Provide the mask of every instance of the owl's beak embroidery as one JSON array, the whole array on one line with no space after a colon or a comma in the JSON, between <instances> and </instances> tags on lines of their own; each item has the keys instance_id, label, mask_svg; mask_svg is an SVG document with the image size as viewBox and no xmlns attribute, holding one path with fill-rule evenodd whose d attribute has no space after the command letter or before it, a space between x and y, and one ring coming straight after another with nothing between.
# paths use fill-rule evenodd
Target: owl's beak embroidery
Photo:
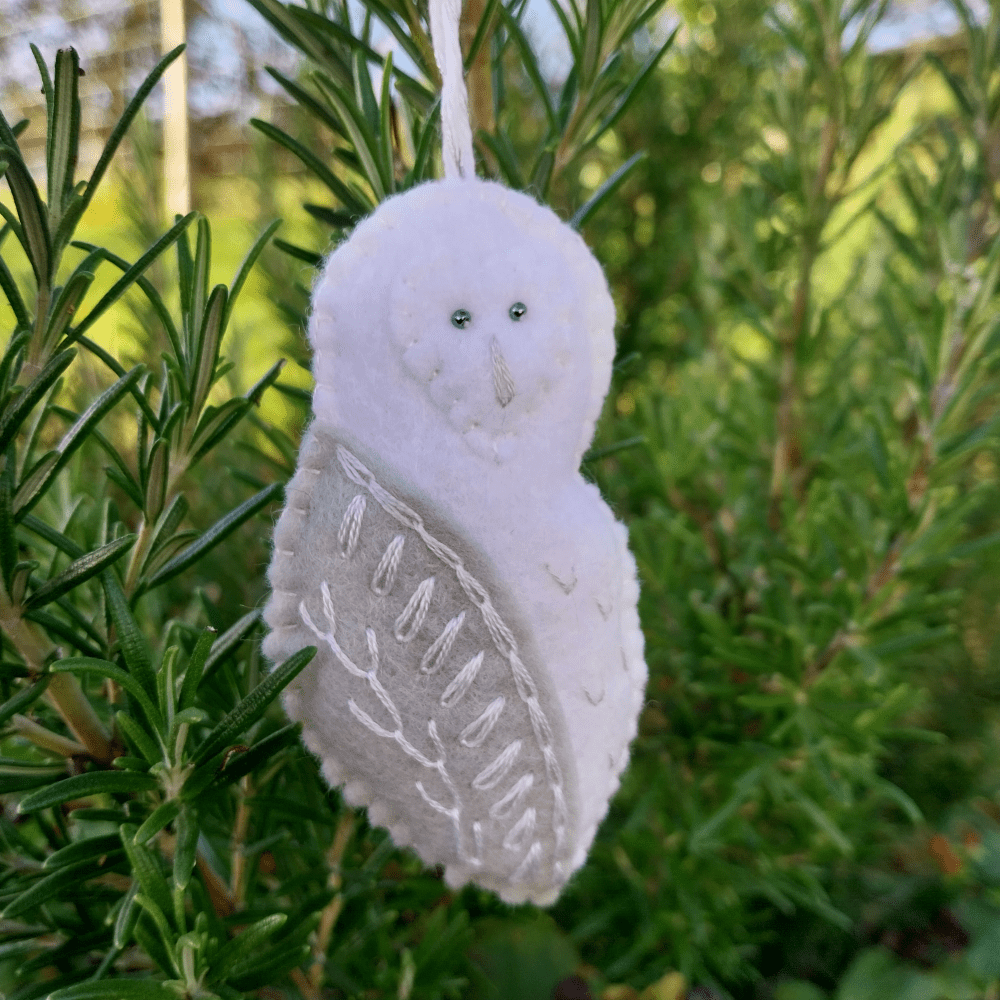
<instances>
[{"instance_id":1,"label":"owl's beak embroidery","mask_svg":"<svg viewBox=\"0 0 1000 1000\"><path fill-rule=\"evenodd\" d=\"M496 397L500 406L504 408L513 400L515 393L515 386L511 373L502 353L497 339L493 337L490 344L493 369L493 378Z\"/></svg>"}]
</instances>

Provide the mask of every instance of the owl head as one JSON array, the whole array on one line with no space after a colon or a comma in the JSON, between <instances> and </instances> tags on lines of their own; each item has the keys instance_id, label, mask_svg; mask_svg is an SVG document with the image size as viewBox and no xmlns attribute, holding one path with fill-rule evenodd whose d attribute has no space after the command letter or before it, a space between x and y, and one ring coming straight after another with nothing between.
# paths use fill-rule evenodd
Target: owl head
<instances>
[{"instance_id":1,"label":"owl head","mask_svg":"<svg viewBox=\"0 0 1000 1000\"><path fill-rule=\"evenodd\" d=\"M608 386L613 349L614 310L601 269L581 238L552 212L525 195L492 183L465 180L428 183L383 203L332 256L317 293L312 335L318 352L329 346L344 360L353 354L357 378L372 370L371 360L380 355L405 382L400 396L418 395L471 451L501 465L526 448L560 441L575 465L588 445ZM353 332L333 323L335 344L330 344L317 315L344 310L344 302L361 296L383 321L378 331L353 330L354 348L342 343Z\"/></svg>"}]
</instances>

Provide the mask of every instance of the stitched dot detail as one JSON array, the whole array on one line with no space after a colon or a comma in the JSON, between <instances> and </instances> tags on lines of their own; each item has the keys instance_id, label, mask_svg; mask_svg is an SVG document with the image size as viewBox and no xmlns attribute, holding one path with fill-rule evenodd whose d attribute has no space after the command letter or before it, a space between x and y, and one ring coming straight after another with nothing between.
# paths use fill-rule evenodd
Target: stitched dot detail
<instances>
[{"instance_id":1,"label":"stitched dot detail","mask_svg":"<svg viewBox=\"0 0 1000 1000\"><path fill-rule=\"evenodd\" d=\"M498 721L505 707L505 699L502 695L495 698L476 720L467 726L460 735L460 743L467 748L477 748L483 744Z\"/></svg>"},{"instance_id":2,"label":"stitched dot detail","mask_svg":"<svg viewBox=\"0 0 1000 1000\"><path fill-rule=\"evenodd\" d=\"M441 707L450 708L460 701L472 686L484 659L484 651L481 651L464 665L454 679L447 686L440 699Z\"/></svg>"},{"instance_id":3,"label":"stitched dot detail","mask_svg":"<svg viewBox=\"0 0 1000 1000\"><path fill-rule=\"evenodd\" d=\"M390 494L379 484L370 470L342 445L337 445L338 461L348 478L357 485L367 489L380 506L400 523L416 532L429 550L454 571L466 595L479 611L497 650L510 666L520 698L527 706L536 740L545 760L547 782L554 802L552 824L558 850L565 844L567 830L568 811L560 768L551 743L551 729L537 699L537 689L527 669L521 660L513 634L494 607L485 589L468 571L457 554L427 531L420 516L407 505ZM450 707L459 701L472 684L481 663L476 657L469 661L442 696L442 705L448 698ZM512 877L517 882L539 860L542 848L536 840ZM473 783L480 781L514 746L518 747L503 772L490 787L502 780L520 749L520 741L514 741Z\"/></svg>"},{"instance_id":4,"label":"stitched dot detail","mask_svg":"<svg viewBox=\"0 0 1000 1000\"><path fill-rule=\"evenodd\" d=\"M340 555L345 558L351 558L356 550L360 535L361 526L367 502L363 494L358 494L351 501L342 519L338 532L338 540Z\"/></svg>"},{"instance_id":5,"label":"stitched dot detail","mask_svg":"<svg viewBox=\"0 0 1000 1000\"><path fill-rule=\"evenodd\" d=\"M472 787L478 790L489 790L501 782L510 770L518 756L522 746L521 740L515 740L510 744L482 771L472 780Z\"/></svg>"},{"instance_id":6,"label":"stitched dot detail","mask_svg":"<svg viewBox=\"0 0 1000 1000\"><path fill-rule=\"evenodd\" d=\"M540 841L534 841L521 863L512 875L512 881L516 883L524 881L527 872L537 864L542 852Z\"/></svg>"},{"instance_id":7,"label":"stitched dot detail","mask_svg":"<svg viewBox=\"0 0 1000 1000\"><path fill-rule=\"evenodd\" d=\"M529 772L521 776L518 780L505 795L491 806L489 810L490 817L494 819L506 819L512 812L516 810L525 796L530 790L534 783L534 774Z\"/></svg>"},{"instance_id":8,"label":"stitched dot detail","mask_svg":"<svg viewBox=\"0 0 1000 1000\"><path fill-rule=\"evenodd\" d=\"M405 539L403 535L396 535L388 545L376 568L371 584L372 591L379 596L386 596L391 592L401 560Z\"/></svg>"},{"instance_id":9,"label":"stitched dot detail","mask_svg":"<svg viewBox=\"0 0 1000 1000\"><path fill-rule=\"evenodd\" d=\"M510 830L502 842L505 849L513 851L524 850L534 833L536 820L536 812L534 808L529 807Z\"/></svg>"},{"instance_id":10,"label":"stitched dot detail","mask_svg":"<svg viewBox=\"0 0 1000 1000\"><path fill-rule=\"evenodd\" d=\"M432 718L428 723L428 732L438 757L437 761L429 758L412 744L403 733L401 714L378 677L379 656L376 634L371 628L366 629L366 637L371 666L367 671L355 664L340 646L335 636L336 616L328 584L324 579L321 585L323 612L328 628L326 633L315 624L304 601L300 602L299 613L303 622L320 640L324 641L340 664L353 676L367 681L369 687L389 714L395 727L392 731L379 724L350 697L347 703L348 710L366 728L376 736L395 742L405 754L425 768L435 771L440 777L452 798L453 805L447 806L435 799L425 790L421 781L415 781L415 788L429 806L449 819L454 827L458 855L464 861L475 866L481 865L481 831L475 834L477 853L470 856L464 848L461 827L462 801L446 766L446 751ZM356 783L366 796L367 791L361 783Z\"/></svg>"},{"instance_id":11,"label":"stitched dot detail","mask_svg":"<svg viewBox=\"0 0 1000 1000\"><path fill-rule=\"evenodd\" d=\"M435 578L429 577L421 582L410 598L403 610L396 620L394 626L394 635L399 643L408 643L414 639L422 626L428 612L434 588Z\"/></svg>"},{"instance_id":12,"label":"stitched dot detail","mask_svg":"<svg viewBox=\"0 0 1000 1000\"><path fill-rule=\"evenodd\" d=\"M447 657L457 637L465 618L465 611L449 621L439 636L429 648L422 658L420 668L421 673L430 675L437 672Z\"/></svg>"}]
</instances>

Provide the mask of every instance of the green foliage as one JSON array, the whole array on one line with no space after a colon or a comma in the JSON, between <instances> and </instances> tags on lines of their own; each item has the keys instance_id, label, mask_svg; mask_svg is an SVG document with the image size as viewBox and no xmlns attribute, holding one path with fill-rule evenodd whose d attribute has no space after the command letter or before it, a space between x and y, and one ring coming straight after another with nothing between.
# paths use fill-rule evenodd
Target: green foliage
<instances>
[{"instance_id":1,"label":"green foliage","mask_svg":"<svg viewBox=\"0 0 1000 1000\"><path fill-rule=\"evenodd\" d=\"M476 112L476 57L466 60L482 171L556 202L603 248L624 312L615 399L586 467L628 521L643 577L643 616L652 671L650 701L631 771L586 867L554 910L560 923L603 979L650 983L672 968L707 987L736 989L757 977L752 956L780 954L784 972L801 959L772 943L791 914L825 939L840 966L807 968L825 986L849 965L848 933L886 885L839 892L838 879L851 870L890 865L901 844L925 837L923 808L950 814L973 794L992 793L989 776L930 798L900 771L899 755L933 766L947 737L928 696L941 682L919 666L936 662L962 671L964 574L980 574L995 540L996 268L996 203L988 123L996 123L995 19L984 28L962 7L970 60L960 69L937 62L962 107L960 134L944 119L885 147L900 94L923 69L865 49L885 7L802 3L781 8L744 4L686 9L684 50L661 60L675 35L624 70L593 48L625 10L558 9L572 59L565 84L553 91L540 72L517 7L466 11L498 100L491 116ZM333 134L334 185L318 170L335 203L306 209L340 237L352 204L337 187L349 182L375 202L393 190L325 92L286 82L320 135ZM317 54L294 25L324 29L315 13L289 4L254 3L324 73L339 63L342 89L366 86L344 12ZM400 189L420 179L403 159L393 179ZM375 137L378 104L359 101ZM424 129L417 97L402 115ZM317 251L297 247L298 260L318 261ZM583 183L592 164L607 181Z\"/></svg>"},{"instance_id":2,"label":"green foliage","mask_svg":"<svg viewBox=\"0 0 1000 1000\"><path fill-rule=\"evenodd\" d=\"M372 21L380 21L396 38L426 80L439 84L426 22L411 3L367 3L363 27L356 34L346 4L328 18L307 7L271 0L248 0L285 38L312 60L307 85L271 70L272 76L333 141L322 153L274 126L255 119L253 125L293 154L337 198L338 206L304 205L312 216L341 235L384 198L437 175L437 102L432 92L371 49ZM476 142L487 169L510 186L533 191L542 200L626 112L670 46L673 34L634 72L625 71L623 48L658 14L664 0L631 0L564 9L553 2L574 63L558 93L551 94L525 27L526 4L494 2L468 4L463 21L472 118ZM530 89L534 119L545 124L529 144L518 133L518 100L510 91L523 85ZM626 179L633 162L576 214L580 223ZM318 263L315 251L283 244L284 248L306 263ZM370 64L382 67L378 96L372 83Z\"/></svg>"},{"instance_id":3,"label":"green foliage","mask_svg":"<svg viewBox=\"0 0 1000 1000\"><path fill-rule=\"evenodd\" d=\"M43 202L6 120L0 118L3 155L16 211L5 210L0 243L12 234L31 269L32 287L22 290L5 248L2 287L15 322L0 364L0 436L4 457L0 502L3 719L12 756L0 779L0 790L15 797L0 830L6 861L24 855L0 877L3 931L16 939L12 996L152 996L206 995L209 987L278 974L299 960L309 912L290 922L277 901L242 933L230 935L217 916L205 923L205 885L224 884L214 872L194 882L195 861L214 848L199 846L221 795L289 750L288 729L261 739L266 756L235 742L262 727L273 700L308 662L314 650L305 649L257 683L257 658L240 647L257 620L254 612L219 633L187 623L192 614L163 588L280 498L282 483L269 483L255 495L217 513L186 486L199 462L235 431L279 374L280 363L242 397L218 398L226 366L220 350L235 299L276 225L265 229L231 284L210 289L211 231L205 218L181 218L133 264L88 243L73 242L74 232L129 122L176 52L165 58L140 88L87 182L74 179L79 131L78 56L69 49L58 53L53 83L39 58L48 107L47 200ZM134 288L143 294L169 345L155 379L146 363L125 371L114 357L86 336L116 301ZM177 247L178 316L143 274L172 244ZM109 976L138 945L176 989ZM86 295L100 267L109 264L121 274L89 309ZM64 402L82 378L99 387L79 414ZM112 382L101 390L99 369L84 367L81 347L112 373ZM189 510L210 518L203 531L183 526ZM254 766L227 767L231 755L248 757ZM121 410L131 403L132 445ZM82 262L63 263L75 247ZM217 620L221 614L206 603L202 611ZM172 858L172 880L164 874L165 859ZM193 248L186 231L197 220Z\"/></svg>"},{"instance_id":4,"label":"green foliage","mask_svg":"<svg viewBox=\"0 0 1000 1000\"><path fill-rule=\"evenodd\" d=\"M249 1L307 60L295 79L271 71L301 112L295 128L254 122L264 141L290 154L316 182L303 209L317 240L278 241L292 267L265 253L278 225L266 219L230 285L212 285L212 228L197 213L162 227L134 198L128 211L149 248L133 262L77 237L79 221L169 55L139 90L89 179L77 183L79 58L69 49L41 71L48 112L45 196L21 157L15 128L0 118L0 164L15 206L2 205L0 280L11 334L0 362L0 796L0 986L12 1000L236 997L244 995L519 998L588 987L609 1000L684 996L822 1000L983 998L1000 989L1000 814L996 737L1000 688L1000 524L997 519L1000 280L1000 13L983 25L957 0L962 43L922 59L867 51L882 3L680 4L678 30L660 31L657 2L552 3L570 57L563 81L546 80L522 2L467 2L462 29L480 173L533 192L581 228L607 268L622 320L612 395L584 468L628 525L643 581L642 610L651 680L632 763L586 865L545 919L470 888L456 895L328 791L275 701L312 654L309 649L268 673L257 649L268 521L295 460L294 430L272 425L257 404L271 388L304 420L309 393L282 382L280 362L245 392L221 352L250 269L263 266L292 329L303 324L310 264L384 198L437 175L437 76L422 8L405 0L348 5ZM124 305L142 329L129 365L98 342ZM914 89L947 95L941 115L915 118L904 110ZM373 46L379 21L406 58L383 57Z\"/></svg>"}]
</instances>

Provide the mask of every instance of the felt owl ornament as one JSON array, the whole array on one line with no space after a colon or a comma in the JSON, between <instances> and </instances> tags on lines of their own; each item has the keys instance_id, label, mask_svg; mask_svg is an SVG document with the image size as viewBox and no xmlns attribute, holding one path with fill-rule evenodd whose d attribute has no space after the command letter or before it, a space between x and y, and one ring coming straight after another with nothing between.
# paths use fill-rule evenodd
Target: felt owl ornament
<instances>
[{"instance_id":1,"label":"felt owl ornament","mask_svg":"<svg viewBox=\"0 0 1000 1000\"><path fill-rule=\"evenodd\" d=\"M638 584L625 530L579 469L611 379L614 309L602 271L580 236L530 196L459 174L386 199L330 256L315 288L309 332L314 358L313 416L274 536L264 653L278 663L308 644L318 652L283 700L331 785L430 865L441 865L451 886L475 882L512 903L550 904L584 859L628 759L647 676L637 610Z\"/></svg>"}]
</instances>

